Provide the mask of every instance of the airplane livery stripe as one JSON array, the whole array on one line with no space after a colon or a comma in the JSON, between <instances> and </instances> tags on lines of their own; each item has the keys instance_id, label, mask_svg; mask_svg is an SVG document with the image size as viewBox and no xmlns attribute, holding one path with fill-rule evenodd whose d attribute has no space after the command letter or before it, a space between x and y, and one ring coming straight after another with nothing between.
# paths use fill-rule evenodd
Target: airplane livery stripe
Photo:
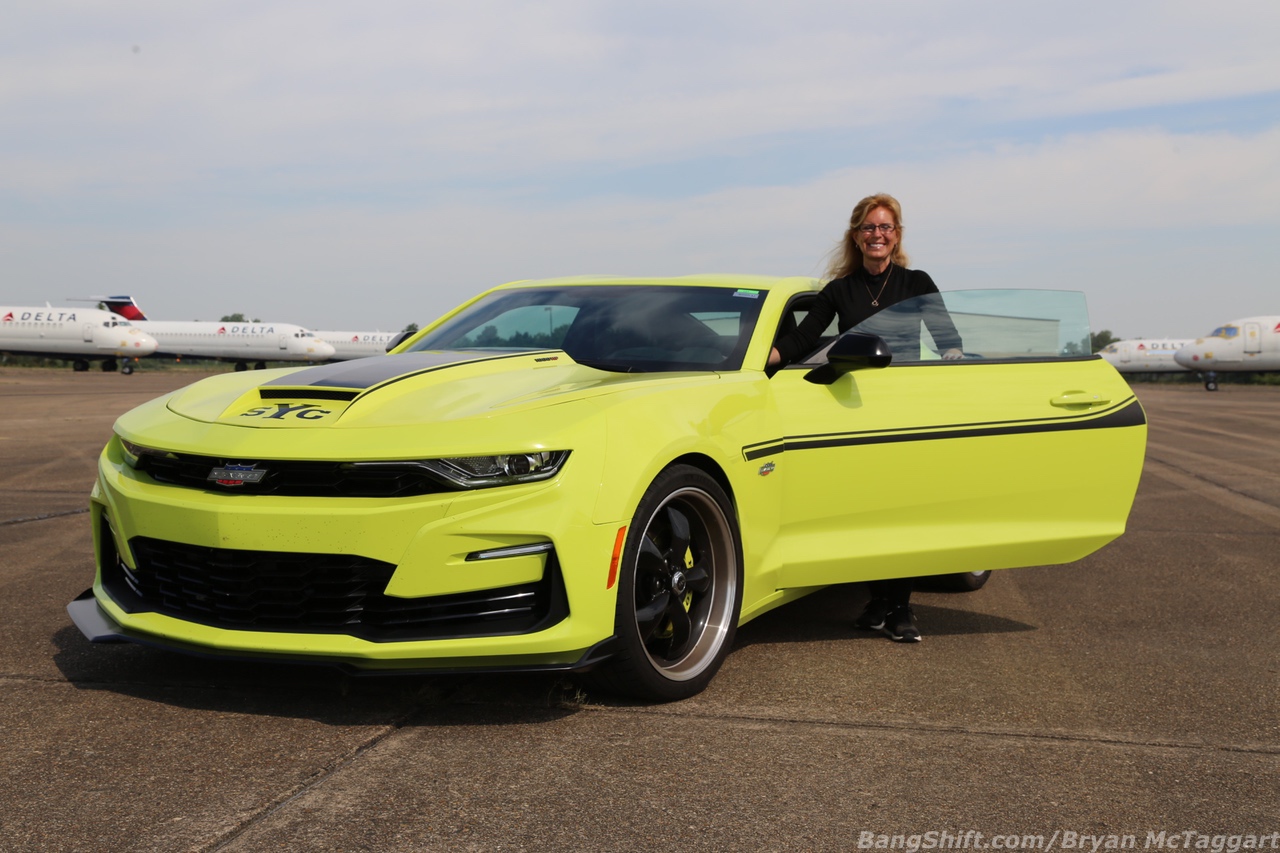
<instances>
[{"instance_id":1,"label":"airplane livery stripe","mask_svg":"<svg viewBox=\"0 0 1280 853\"><path fill-rule=\"evenodd\" d=\"M785 437L780 439L749 446L743 448L744 459L750 461L781 452L905 442L1000 436L1093 429L1109 429L1144 425L1147 421L1144 412L1135 397L1127 401L1111 408L1100 416L1043 419L1028 421L994 422L979 424L966 424L926 429L910 428L903 430Z\"/></svg>"}]
</instances>

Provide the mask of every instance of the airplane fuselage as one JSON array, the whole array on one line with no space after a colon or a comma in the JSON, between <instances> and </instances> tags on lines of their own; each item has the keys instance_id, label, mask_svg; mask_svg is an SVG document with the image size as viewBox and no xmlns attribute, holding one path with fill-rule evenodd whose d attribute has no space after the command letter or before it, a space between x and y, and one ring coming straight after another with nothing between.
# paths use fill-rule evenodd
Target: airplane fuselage
<instances>
[{"instance_id":1,"label":"airplane fuselage","mask_svg":"<svg viewBox=\"0 0 1280 853\"><path fill-rule=\"evenodd\" d=\"M1178 352L1175 357L1178 364L1189 369L1205 372L1257 372L1280 371L1280 315L1244 318L1221 325L1207 336L1196 339Z\"/></svg>"},{"instance_id":2,"label":"airplane fuselage","mask_svg":"<svg viewBox=\"0 0 1280 853\"><path fill-rule=\"evenodd\" d=\"M331 345L335 349L334 360L346 360L386 354L388 343L397 336L398 332L317 330L314 335Z\"/></svg>"},{"instance_id":3,"label":"airplane fuselage","mask_svg":"<svg viewBox=\"0 0 1280 853\"><path fill-rule=\"evenodd\" d=\"M334 348L303 327L284 323L253 323L178 321L139 321L134 324L154 337L159 343L159 355L244 361L323 361L333 357Z\"/></svg>"},{"instance_id":4,"label":"airplane fuselage","mask_svg":"<svg viewBox=\"0 0 1280 853\"><path fill-rule=\"evenodd\" d=\"M1191 343L1191 339L1147 339L1129 339L1110 343L1098 353L1121 373L1144 373L1185 372L1189 369L1177 363L1175 356L1184 346Z\"/></svg>"},{"instance_id":5,"label":"airplane fuselage","mask_svg":"<svg viewBox=\"0 0 1280 853\"><path fill-rule=\"evenodd\" d=\"M53 357L77 361L93 359L109 360L147 356L157 351L157 341L143 330L110 312L95 309L13 306L0 306L0 350L11 354Z\"/></svg>"}]
</instances>

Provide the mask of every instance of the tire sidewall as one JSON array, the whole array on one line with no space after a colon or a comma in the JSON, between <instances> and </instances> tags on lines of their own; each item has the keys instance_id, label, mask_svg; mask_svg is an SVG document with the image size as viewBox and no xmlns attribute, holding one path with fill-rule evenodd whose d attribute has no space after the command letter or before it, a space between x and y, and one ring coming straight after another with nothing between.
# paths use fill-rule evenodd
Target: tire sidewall
<instances>
[{"instance_id":1,"label":"tire sidewall","mask_svg":"<svg viewBox=\"0 0 1280 853\"><path fill-rule=\"evenodd\" d=\"M612 668L632 686L626 692L645 698L667 701L686 698L701 692L715 675L732 646L741 611L743 571L741 538L734 505L714 478L698 468L686 465L674 465L664 470L652 483L640 500L627 533L618 582L615 627L619 650ZM650 658L635 625L635 589L640 551L645 533L657 512L666 504L669 496L684 489L696 489L705 493L715 502L727 525L734 553L734 582L726 628L713 658L700 672L686 679L674 679L663 673Z\"/></svg>"}]
</instances>

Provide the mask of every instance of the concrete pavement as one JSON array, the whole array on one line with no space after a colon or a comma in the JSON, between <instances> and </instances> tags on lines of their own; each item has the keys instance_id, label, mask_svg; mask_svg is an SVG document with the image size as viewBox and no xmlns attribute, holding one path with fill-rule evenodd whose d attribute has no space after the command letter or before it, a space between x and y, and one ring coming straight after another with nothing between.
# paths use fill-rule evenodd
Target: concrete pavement
<instances>
[{"instance_id":1,"label":"concrete pavement","mask_svg":"<svg viewBox=\"0 0 1280 853\"><path fill-rule=\"evenodd\" d=\"M63 607L93 579L86 504L96 456L117 414L196 375L0 369L0 602L0 850L367 850L540 849L851 850L866 836L937 832L938 848L976 849L976 835L1043 835L1064 850L1070 833L1127 836L1144 850L1148 832L1261 835L1280 831L1280 642L1275 615L1280 599L1280 389L1227 386L1212 395L1195 386L1138 386L1151 421L1150 453L1127 535L1073 567L1004 571L974 594L916 594L924 643L904 647L848 627L866 594L860 586L838 587L770 613L744 627L724 668L706 692L686 702L646 707L586 693L569 680L542 675L356 678L321 669L208 661L132 646L91 646L70 623Z\"/></svg>"}]
</instances>

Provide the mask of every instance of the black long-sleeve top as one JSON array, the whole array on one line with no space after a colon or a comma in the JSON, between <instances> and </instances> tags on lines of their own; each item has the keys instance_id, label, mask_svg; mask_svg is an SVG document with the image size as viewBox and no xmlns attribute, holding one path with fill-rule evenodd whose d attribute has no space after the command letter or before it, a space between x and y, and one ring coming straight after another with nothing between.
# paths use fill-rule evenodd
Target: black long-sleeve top
<instances>
[{"instance_id":1,"label":"black long-sleeve top","mask_svg":"<svg viewBox=\"0 0 1280 853\"><path fill-rule=\"evenodd\" d=\"M793 332L783 337L776 345L784 365L812 351L833 317L837 318L837 330L842 333L877 315L875 322L867 324L865 330L884 337L897 358L911 360L919 359L920 320L924 322L940 352L962 348L961 339L930 276L922 270L911 270L891 264L884 273L874 276L861 267L850 275L830 281L822 290L809 313ZM935 294L935 299L918 300L896 311L891 308L907 300Z\"/></svg>"}]
</instances>

